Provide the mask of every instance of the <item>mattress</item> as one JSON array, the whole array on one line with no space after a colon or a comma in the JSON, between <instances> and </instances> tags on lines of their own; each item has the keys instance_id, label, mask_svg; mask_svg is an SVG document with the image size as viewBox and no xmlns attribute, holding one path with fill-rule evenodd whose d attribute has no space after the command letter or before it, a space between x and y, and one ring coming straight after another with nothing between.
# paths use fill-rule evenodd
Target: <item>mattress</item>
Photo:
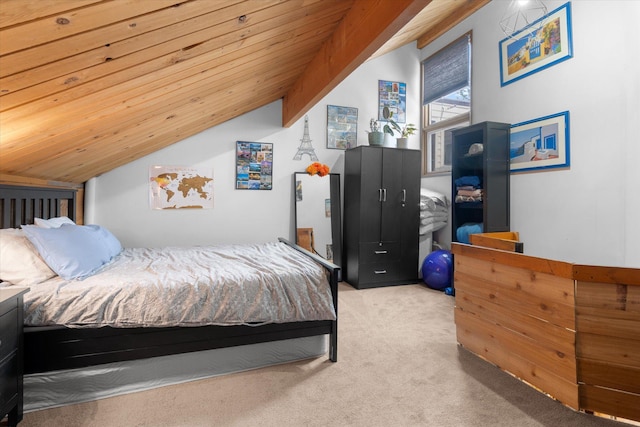
<instances>
[{"instance_id":1,"label":"mattress","mask_svg":"<svg viewBox=\"0 0 640 427\"><path fill-rule=\"evenodd\" d=\"M257 325L261 324L321 320L335 320L336 316L332 301L330 287L325 270L310 258L283 243L272 243L182 247L148 248L128 248L95 274L82 280L65 280L57 276L32 287L24 298L25 315L24 322L26 326L63 325L69 327L155 327L221 325Z\"/></svg>"}]
</instances>

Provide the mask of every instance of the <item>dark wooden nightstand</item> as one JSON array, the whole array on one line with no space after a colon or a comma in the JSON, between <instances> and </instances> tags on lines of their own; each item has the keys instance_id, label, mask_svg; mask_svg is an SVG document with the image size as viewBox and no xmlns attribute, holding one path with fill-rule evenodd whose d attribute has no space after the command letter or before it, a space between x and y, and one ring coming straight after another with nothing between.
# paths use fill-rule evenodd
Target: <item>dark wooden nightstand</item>
<instances>
[{"instance_id":1,"label":"dark wooden nightstand","mask_svg":"<svg viewBox=\"0 0 640 427\"><path fill-rule=\"evenodd\" d=\"M8 413L8 426L15 426L23 419L23 295L30 289L26 288L6 287L0 289L0 420Z\"/></svg>"}]
</instances>

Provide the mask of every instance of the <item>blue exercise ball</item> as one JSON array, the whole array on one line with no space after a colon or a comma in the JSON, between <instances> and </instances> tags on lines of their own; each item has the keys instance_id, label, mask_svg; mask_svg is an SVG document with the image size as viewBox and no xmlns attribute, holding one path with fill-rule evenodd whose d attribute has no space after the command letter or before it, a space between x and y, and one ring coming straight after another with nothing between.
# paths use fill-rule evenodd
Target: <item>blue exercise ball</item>
<instances>
[{"instance_id":1,"label":"blue exercise ball","mask_svg":"<svg viewBox=\"0 0 640 427\"><path fill-rule=\"evenodd\" d=\"M421 270L424 283L431 288L441 290L452 286L453 264L451 253L447 250L436 250L427 255L423 262Z\"/></svg>"}]
</instances>

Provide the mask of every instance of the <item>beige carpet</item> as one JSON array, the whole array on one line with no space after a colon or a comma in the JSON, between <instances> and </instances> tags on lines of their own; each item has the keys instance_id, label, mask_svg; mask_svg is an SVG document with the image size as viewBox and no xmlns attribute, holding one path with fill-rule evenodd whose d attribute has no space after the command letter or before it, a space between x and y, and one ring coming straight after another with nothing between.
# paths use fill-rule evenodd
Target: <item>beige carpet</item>
<instances>
[{"instance_id":1,"label":"beige carpet","mask_svg":"<svg viewBox=\"0 0 640 427\"><path fill-rule=\"evenodd\" d=\"M339 299L339 333L338 362L332 363L325 357L208 379L86 403L25 414L21 427L44 426L260 426L519 426L579 427L629 425L575 412L506 374L457 345L453 320L454 298L420 285L413 285L363 290L357 290L341 283Z\"/></svg>"}]
</instances>

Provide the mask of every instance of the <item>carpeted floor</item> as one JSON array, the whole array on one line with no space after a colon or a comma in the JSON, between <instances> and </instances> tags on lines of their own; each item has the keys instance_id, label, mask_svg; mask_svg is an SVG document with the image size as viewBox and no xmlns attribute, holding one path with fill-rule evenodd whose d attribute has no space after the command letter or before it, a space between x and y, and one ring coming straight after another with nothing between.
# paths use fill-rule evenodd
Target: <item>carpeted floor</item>
<instances>
[{"instance_id":1,"label":"carpeted floor","mask_svg":"<svg viewBox=\"0 0 640 427\"><path fill-rule=\"evenodd\" d=\"M339 299L339 332L338 363L331 363L324 357L213 378L75 405L25 414L21 427L46 426L186 426L439 426L506 426L510 427L541 426L556 427L629 426L623 423L575 412L506 374L457 345L453 320L454 298L420 285L412 285L362 290L341 283Z\"/></svg>"}]
</instances>

